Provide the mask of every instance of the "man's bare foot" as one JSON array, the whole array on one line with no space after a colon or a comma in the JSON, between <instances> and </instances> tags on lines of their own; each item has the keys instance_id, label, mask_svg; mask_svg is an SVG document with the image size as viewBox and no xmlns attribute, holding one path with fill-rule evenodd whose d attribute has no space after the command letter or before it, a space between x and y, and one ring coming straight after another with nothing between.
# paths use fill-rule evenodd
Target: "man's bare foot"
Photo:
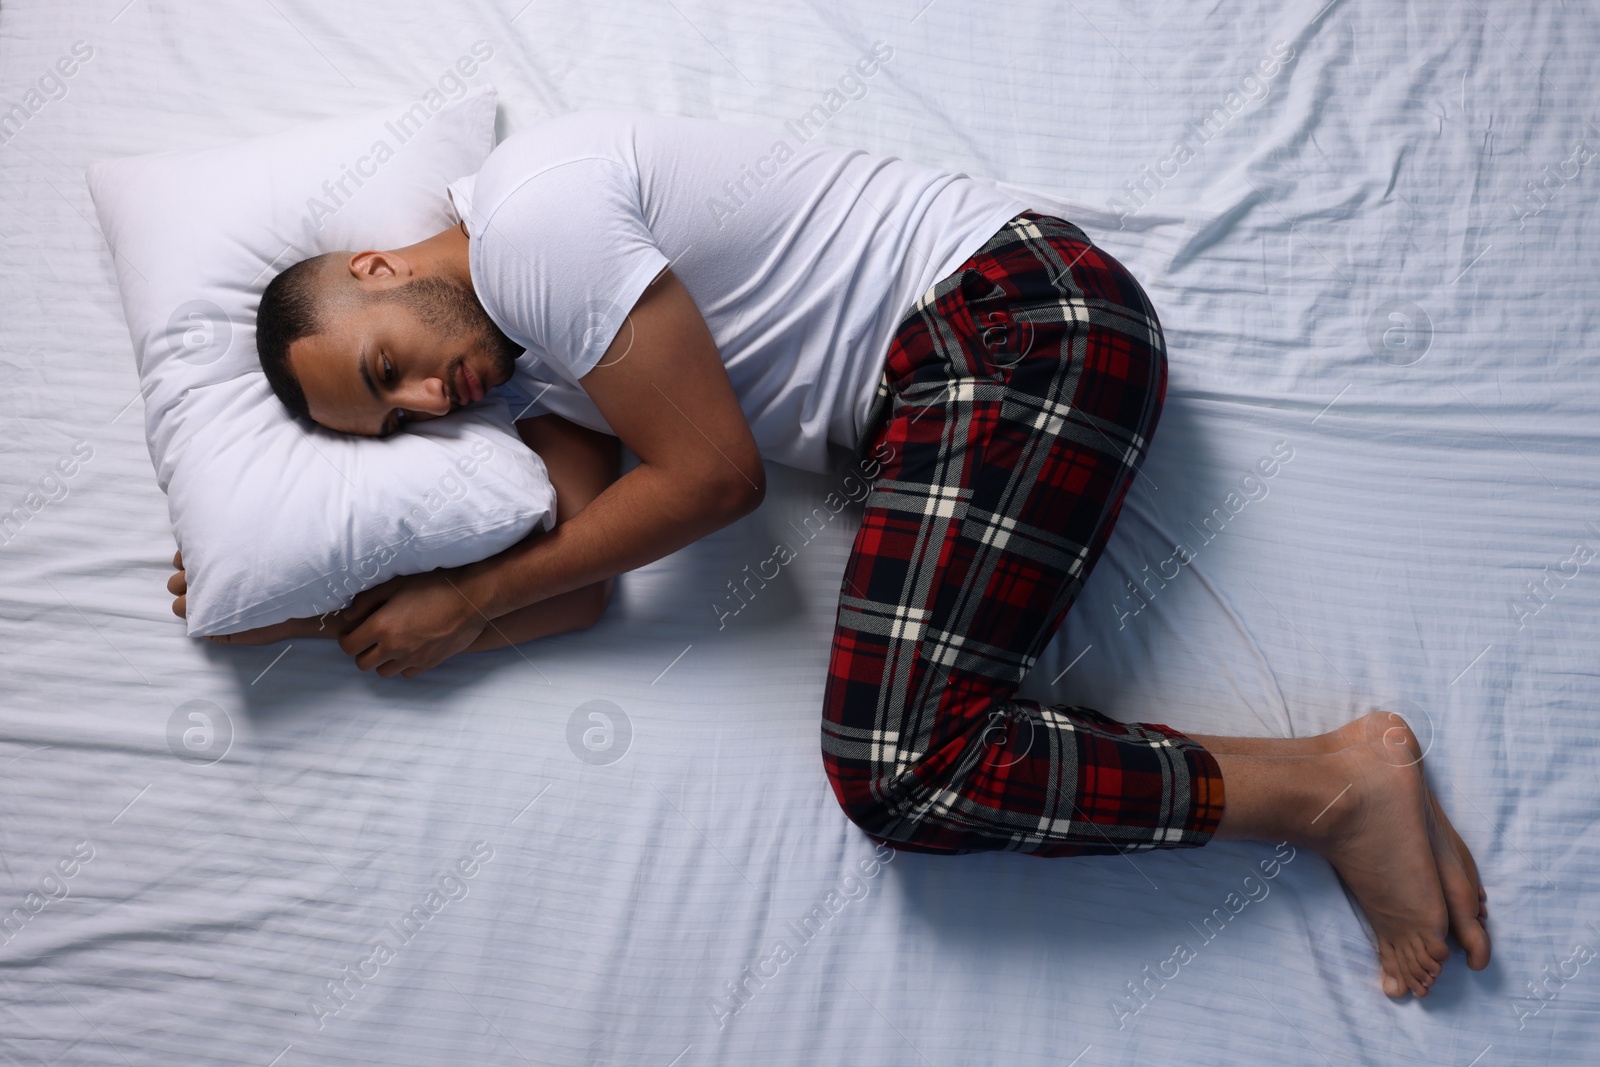
<instances>
[{"instance_id":1,"label":"man's bare foot","mask_svg":"<svg viewBox=\"0 0 1600 1067\"><path fill-rule=\"evenodd\" d=\"M1369 791L1387 789L1410 799L1419 788L1423 799L1420 819L1427 850L1423 852L1416 839L1416 810L1409 800L1402 806L1412 851L1406 854L1413 866L1430 856L1433 869L1430 881L1442 895L1450 932L1466 951L1468 966L1478 970L1488 965L1490 953L1485 892L1471 854L1426 783L1421 746L1402 716L1389 712L1374 712L1326 733L1300 738L1248 738L1190 735L1220 759L1240 758L1230 762L1238 786L1278 779L1278 790L1284 789L1284 775L1324 790L1310 811L1319 812L1314 829L1326 833L1336 817L1345 818L1361 797L1356 791L1354 770L1365 765ZM1282 840L1271 834L1292 833L1301 823L1279 798L1264 803L1246 804L1233 816L1226 815L1219 836ZM1334 862L1372 919L1373 913L1353 875ZM1330 781L1326 777L1330 759L1342 766L1345 777ZM1349 784L1350 789L1325 811L1321 809ZM1229 808L1240 807L1235 792L1228 793ZM1326 853L1315 836L1304 843ZM1371 805L1374 813L1383 809L1381 804ZM1229 818L1239 820L1230 831ZM1273 772L1278 765L1289 769Z\"/></svg>"},{"instance_id":2,"label":"man's bare foot","mask_svg":"<svg viewBox=\"0 0 1600 1067\"><path fill-rule=\"evenodd\" d=\"M1327 756L1330 784L1343 780L1346 784L1315 819L1310 844L1328 859L1356 897L1377 936L1384 993L1395 998L1407 992L1424 997L1450 954L1446 940L1450 915L1430 834L1431 802L1419 761L1397 764L1383 739L1358 742Z\"/></svg>"},{"instance_id":3,"label":"man's bare foot","mask_svg":"<svg viewBox=\"0 0 1600 1067\"><path fill-rule=\"evenodd\" d=\"M1490 940L1487 930L1487 896L1470 851L1446 816L1435 795L1428 789L1428 830L1430 844L1449 911L1450 931L1466 952L1468 966L1475 970L1483 970L1490 960ZM1332 732L1335 737L1354 743L1365 742L1380 745L1385 759L1398 766L1415 764L1420 768L1424 761L1421 746L1403 718L1393 712L1373 712Z\"/></svg>"}]
</instances>

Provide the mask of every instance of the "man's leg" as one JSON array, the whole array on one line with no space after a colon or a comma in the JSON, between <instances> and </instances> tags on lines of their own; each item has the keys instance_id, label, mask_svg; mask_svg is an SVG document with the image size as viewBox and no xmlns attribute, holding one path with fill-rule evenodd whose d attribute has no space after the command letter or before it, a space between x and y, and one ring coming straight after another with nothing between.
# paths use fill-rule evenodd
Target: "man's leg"
<instances>
[{"instance_id":1,"label":"man's leg","mask_svg":"<svg viewBox=\"0 0 1600 1067\"><path fill-rule=\"evenodd\" d=\"M1015 219L959 270L929 291L898 329L885 366L892 408L873 445L884 466L875 479L843 583L825 706L822 748L831 783L847 814L871 835L904 850L951 853L1000 849L1056 857L1203 844L1214 834L1224 803L1218 762L1203 747L1163 725L1119 723L1091 709L1017 699L1015 691L1067 611L1102 551L1159 415L1166 383L1165 342L1146 295L1126 271L1070 224L1030 214Z\"/></svg>"},{"instance_id":2,"label":"man's leg","mask_svg":"<svg viewBox=\"0 0 1600 1067\"><path fill-rule=\"evenodd\" d=\"M1381 748L1315 750L1303 742L1215 738L1215 747L1155 724L1118 724L1089 709L1018 701L1014 690L1064 615L1100 552L1155 424L1166 379L1160 332L1143 294L1114 261L1047 224L999 234L956 280L941 283L897 335L888 363L894 413L876 437L876 455L884 461L844 581L825 711L823 751L831 782L845 811L872 836L902 849L945 853L1001 849L1051 856L1202 844L1216 833L1296 841L1329 854L1376 919L1389 991L1424 992L1436 971L1446 909L1439 888L1452 889L1450 916L1477 967L1487 958L1487 940L1460 891L1467 868L1447 843L1434 850L1454 865L1433 862L1426 787L1414 762L1398 772ZM1422 864L1389 860L1402 845ZM1373 819L1373 812L1392 809L1402 817Z\"/></svg>"}]
</instances>

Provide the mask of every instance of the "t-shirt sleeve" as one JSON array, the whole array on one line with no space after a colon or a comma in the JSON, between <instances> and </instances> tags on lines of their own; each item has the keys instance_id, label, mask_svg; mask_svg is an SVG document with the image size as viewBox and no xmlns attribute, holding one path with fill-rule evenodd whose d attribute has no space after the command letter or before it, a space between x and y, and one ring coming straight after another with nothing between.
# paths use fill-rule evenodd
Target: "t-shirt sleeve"
<instances>
[{"instance_id":1,"label":"t-shirt sleeve","mask_svg":"<svg viewBox=\"0 0 1600 1067\"><path fill-rule=\"evenodd\" d=\"M480 255L473 267L487 274L485 307L500 328L563 376L575 382L598 363L642 293L669 263L645 222L637 180L622 162L591 156L552 167L522 181L474 221Z\"/></svg>"}]
</instances>

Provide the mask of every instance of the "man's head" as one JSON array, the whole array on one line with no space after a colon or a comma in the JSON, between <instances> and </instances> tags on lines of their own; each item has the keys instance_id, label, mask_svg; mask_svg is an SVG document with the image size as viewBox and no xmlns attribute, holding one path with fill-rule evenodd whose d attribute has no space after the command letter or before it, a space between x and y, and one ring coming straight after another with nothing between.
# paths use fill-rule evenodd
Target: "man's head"
<instances>
[{"instance_id":1,"label":"man's head","mask_svg":"<svg viewBox=\"0 0 1600 1067\"><path fill-rule=\"evenodd\" d=\"M465 238L454 230L419 244L391 252L332 253L305 260L278 274L264 292L258 314L256 348L274 394L294 413L341 432L368 435L390 434L406 421L439 417L509 380L521 349L494 325L478 301L465 272Z\"/></svg>"}]
</instances>

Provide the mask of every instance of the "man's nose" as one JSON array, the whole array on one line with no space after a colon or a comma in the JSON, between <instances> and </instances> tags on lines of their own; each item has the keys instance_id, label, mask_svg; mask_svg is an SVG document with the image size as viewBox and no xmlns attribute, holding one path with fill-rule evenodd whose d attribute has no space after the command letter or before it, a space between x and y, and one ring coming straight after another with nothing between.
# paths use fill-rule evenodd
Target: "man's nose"
<instances>
[{"instance_id":1,"label":"man's nose","mask_svg":"<svg viewBox=\"0 0 1600 1067\"><path fill-rule=\"evenodd\" d=\"M431 377L408 385L396 396L397 406L413 411L437 416L447 414L451 410L452 404L443 380L437 377Z\"/></svg>"}]
</instances>

